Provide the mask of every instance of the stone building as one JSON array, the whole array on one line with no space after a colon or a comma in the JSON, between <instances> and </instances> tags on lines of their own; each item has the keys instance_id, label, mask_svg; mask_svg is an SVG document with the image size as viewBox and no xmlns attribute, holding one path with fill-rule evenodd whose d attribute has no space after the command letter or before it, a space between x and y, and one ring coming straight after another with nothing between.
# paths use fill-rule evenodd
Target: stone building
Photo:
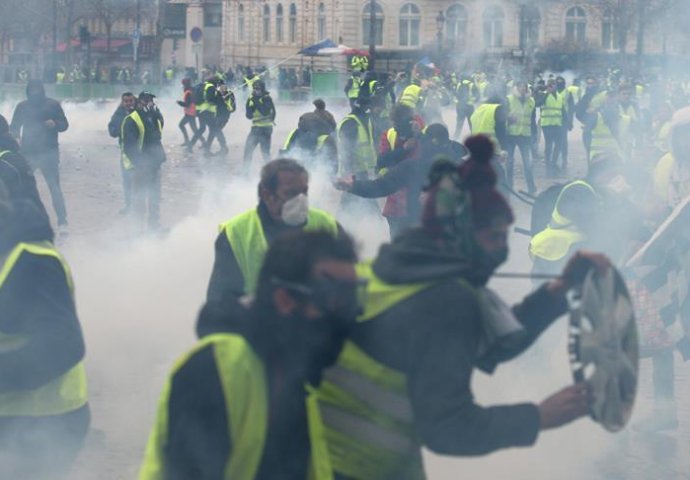
<instances>
[{"instance_id":1,"label":"stone building","mask_svg":"<svg viewBox=\"0 0 690 480\"><path fill-rule=\"evenodd\" d=\"M285 65L294 66L314 63L317 68L328 68L334 59L306 59L294 54L302 48L327 38L353 48L368 49L370 12L373 5L375 16L377 60L391 66L428 56L461 62L465 59L484 58L520 60L535 52L553 51L603 53L620 52L621 38L619 27L625 13L618 10L613 0L505 0L501 2L484 0L172 0L188 3L187 24L188 31L195 26L204 30L204 39L196 45L196 54L192 51L193 45L188 37L185 41L185 63L191 66L193 58L201 53L201 63L224 65L267 65L286 59ZM684 54L690 51L688 39L680 29L668 28L670 11L645 23L644 50L645 54ZM636 46L636 20L627 19L631 23L624 41L627 53L634 53Z\"/></svg>"}]
</instances>

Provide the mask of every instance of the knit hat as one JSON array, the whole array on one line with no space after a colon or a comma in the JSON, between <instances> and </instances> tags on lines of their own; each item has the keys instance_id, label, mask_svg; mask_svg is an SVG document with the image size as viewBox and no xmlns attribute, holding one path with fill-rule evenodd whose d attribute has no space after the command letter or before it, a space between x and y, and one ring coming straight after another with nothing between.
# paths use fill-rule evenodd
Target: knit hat
<instances>
[{"instance_id":1,"label":"knit hat","mask_svg":"<svg viewBox=\"0 0 690 480\"><path fill-rule=\"evenodd\" d=\"M494 154L493 142L486 135L478 135L467 138L465 145L470 153L469 158L458 167L448 160L437 160L431 168L430 175L429 193L426 201L422 218L422 226L434 236L443 236L463 242L475 230L482 229L490 226L500 219L512 223L515 219L508 203L496 188L497 176L490 162Z\"/></svg>"}]
</instances>

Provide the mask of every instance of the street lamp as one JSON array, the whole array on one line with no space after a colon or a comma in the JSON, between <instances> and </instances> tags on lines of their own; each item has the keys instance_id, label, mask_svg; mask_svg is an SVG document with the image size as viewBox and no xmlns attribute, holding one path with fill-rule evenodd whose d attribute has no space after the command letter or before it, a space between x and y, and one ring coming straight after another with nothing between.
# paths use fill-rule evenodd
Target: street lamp
<instances>
[{"instance_id":1,"label":"street lamp","mask_svg":"<svg viewBox=\"0 0 690 480\"><path fill-rule=\"evenodd\" d=\"M446 19L442 10L441 9L436 17L437 33L438 59L440 64L442 58L443 50L442 42L443 38L443 30Z\"/></svg>"}]
</instances>

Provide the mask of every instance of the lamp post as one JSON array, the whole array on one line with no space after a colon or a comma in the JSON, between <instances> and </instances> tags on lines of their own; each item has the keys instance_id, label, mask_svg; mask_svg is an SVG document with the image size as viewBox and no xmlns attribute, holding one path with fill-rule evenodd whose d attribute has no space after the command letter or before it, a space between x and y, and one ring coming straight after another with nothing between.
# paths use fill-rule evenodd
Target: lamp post
<instances>
[{"instance_id":1,"label":"lamp post","mask_svg":"<svg viewBox=\"0 0 690 480\"><path fill-rule=\"evenodd\" d=\"M442 10L441 9L436 17L437 33L437 45L438 53L437 51L439 67L441 63L443 55L443 30L446 19Z\"/></svg>"}]
</instances>

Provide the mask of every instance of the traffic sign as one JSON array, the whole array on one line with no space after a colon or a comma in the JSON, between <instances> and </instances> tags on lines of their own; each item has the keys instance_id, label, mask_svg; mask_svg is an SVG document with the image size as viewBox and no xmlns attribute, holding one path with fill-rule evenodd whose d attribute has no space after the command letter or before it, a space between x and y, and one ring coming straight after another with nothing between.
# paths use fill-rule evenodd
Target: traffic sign
<instances>
[{"instance_id":1,"label":"traffic sign","mask_svg":"<svg viewBox=\"0 0 690 480\"><path fill-rule=\"evenodd\" d=\"M190 36L191 40L195 43L197 43L201 40L202 36L202 30L198 27L193 27L190 32Z\"/></svg>"}]
</instances>

